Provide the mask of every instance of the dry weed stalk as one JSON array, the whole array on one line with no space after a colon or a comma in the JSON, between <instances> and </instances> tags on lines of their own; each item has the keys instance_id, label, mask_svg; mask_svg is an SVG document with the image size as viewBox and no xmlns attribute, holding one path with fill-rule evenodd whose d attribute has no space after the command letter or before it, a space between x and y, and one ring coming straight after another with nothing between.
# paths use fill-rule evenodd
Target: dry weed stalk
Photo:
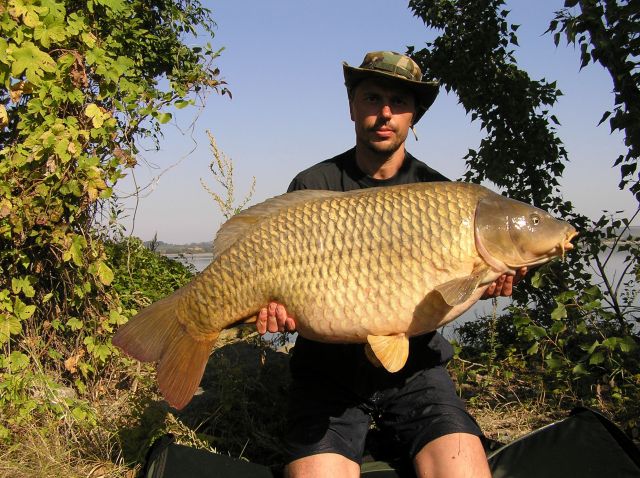
<instances>
[{"instance_id":1,"label":"dry weed stalk","mask_svg":"<svg viewBox=\"0 0 640 478\"><path fill-rule=\"evenodd\" d=\"M220 209L224 217L228 219L243 209L251 199L255 191L256 180L253 176L250 190L238 206L234 206L235 200L235 191L233 173L233 161L222 151L218 147L215 138L210 131L206 131L209 139L213 160L209 163L209 168L215 180L225 191L223 195L217 193L207 185L201 177L201 183L204 189L209 193Z\"/></svg>"}]
</instances>

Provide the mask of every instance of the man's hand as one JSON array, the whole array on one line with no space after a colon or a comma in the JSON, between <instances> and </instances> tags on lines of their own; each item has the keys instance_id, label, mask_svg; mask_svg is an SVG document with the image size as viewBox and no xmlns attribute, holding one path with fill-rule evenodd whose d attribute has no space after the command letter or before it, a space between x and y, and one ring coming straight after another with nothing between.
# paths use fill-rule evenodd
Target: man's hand
<instances>
[{"instance_id":1,"label":"man's hand","mask_svg":"<svg viewBox=\"0 0 640 478\"><path fill-rule=\"evenodd\" d=\"M295 320L288 315L284 305L274 302L270 302L268 306L260 310L258 315L256 324L258 333L264 335L267 331L272 333L279 332L294 332L296 328Z\"/></svg>"},{"instance_id":2,"label":"man's hand","mask_svg":"<svg viewBox=\"0 0 640 478\"><path fill-rule=\"evenodd\" d=\"M501 296L507 297L512 296L513 288L526 274L528 270L525 266L517 271L515 276L511 276L505 274L501 276L487 288L481 299L493 298Z\"/></svg>"}]
</instances>

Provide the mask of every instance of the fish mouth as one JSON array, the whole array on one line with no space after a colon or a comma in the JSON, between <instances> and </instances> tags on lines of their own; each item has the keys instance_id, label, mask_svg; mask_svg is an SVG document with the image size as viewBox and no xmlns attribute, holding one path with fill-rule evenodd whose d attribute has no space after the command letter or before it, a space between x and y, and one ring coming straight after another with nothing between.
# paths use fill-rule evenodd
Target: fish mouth
<instances>
[{"instance_id":1,"label":"fish mouth","mask_svg":"<svg viewBox=\"0 0 640 478\"><path fill-rule=\"evenodd\" d=\"M565 253L570 250L574 249L575 246L570 241L577 236L578 232L572 228L571 230L566 232L564 237L557 245L546 252L528 261L524 261L518 265L510 264L508 265L514 270L521 267L534 267L545 263L558 257L564 262L565 258Z\"/></svg>"},{"instance_id":2,"label":"fish mouth","mask_svg":"<svg viewBox=\"0 0 640 478\"><path fill-rule=\"evenodd\" d=\"M562 259L564 262L565 252L574 249L575 245L571 243L571 240L579 234L574 228L566 233L564 240L560 245Z\"/></svg>"}]
</instances>

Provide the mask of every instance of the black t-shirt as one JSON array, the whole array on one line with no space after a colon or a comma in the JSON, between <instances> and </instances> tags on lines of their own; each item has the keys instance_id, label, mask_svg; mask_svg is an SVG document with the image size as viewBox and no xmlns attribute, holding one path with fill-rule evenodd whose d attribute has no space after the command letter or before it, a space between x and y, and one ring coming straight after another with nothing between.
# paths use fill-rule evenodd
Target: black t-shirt
<instances>
[{"instance_id":1,"label":"black t-shirt","mask_svg":"<svg viewBox=\"0 0 640 478\"><path fill-rule=\"evenodd\" d=\"M443 181L450 181L446 177L421 162L407 152L403 164L397 174L390 178L381 180L370 177L361 171L356 164L354 147L344 153L319 163L299 173L293 180L288 188L288 192L304 189L316 189L338 191L346 191L371 187L388 186L420 182ZM446 363L453 357L452 345L437 332L427 334L411 338L409 358L405 367L407 371ZM296 344L296 349L301 349L318 351L327 351L327 355L336 357L337 348L349 353L360 354L363 345L359 344L342 345L330 344L322 344L298 337Z\"/></svg>"},{"instance_id":2,"label":"black t-shirt","mask_svg":"<svg viewBox=\"0 0 640 478\"><path fill-rule=\"evenodd\" d=\"M449 179L417 159L407 152L403 164L397 174L387 179L375 179L365 174L358 168L355 158L355 147L343 153L319 163L299 173L293 180L288 188L288 192L303 189L316 189L338 191L346 191L371 187L390 186L420 182L443 181L449 181Z\"/></svg>"}]
</instances>

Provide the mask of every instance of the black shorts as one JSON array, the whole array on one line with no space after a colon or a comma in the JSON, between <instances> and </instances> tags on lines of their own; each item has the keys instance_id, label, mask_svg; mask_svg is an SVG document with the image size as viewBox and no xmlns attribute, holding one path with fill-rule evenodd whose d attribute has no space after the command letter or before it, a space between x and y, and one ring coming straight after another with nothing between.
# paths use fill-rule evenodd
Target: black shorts
<instances>
[{"instance_id":1,"label":"black shorts","mask_svg":"<svg viewBox=\"0 0 640 478\"><path fill-rule=\"evenodd\" d=\"M429 442L444 435L459 432L481 436L482 432L476 422L466 411L463 401L457 396L454 385L445 367L449 357L443 357L441 353L424 352L424 343L410 345L410 359L403 369L393 374L372 365L364 356L364 345L330 345L304 340L299 337L291 361L292 380L288 416L289 424L285 442L289 461L321 453L338 453L357 463L362 462L367 434L375 423L375 435L383 439L385 443L377 445L386 451L385 459L393 458L399 460L411 459ZM412 358L411 350L419 348Z\"/></svg>"}]
</instances>

